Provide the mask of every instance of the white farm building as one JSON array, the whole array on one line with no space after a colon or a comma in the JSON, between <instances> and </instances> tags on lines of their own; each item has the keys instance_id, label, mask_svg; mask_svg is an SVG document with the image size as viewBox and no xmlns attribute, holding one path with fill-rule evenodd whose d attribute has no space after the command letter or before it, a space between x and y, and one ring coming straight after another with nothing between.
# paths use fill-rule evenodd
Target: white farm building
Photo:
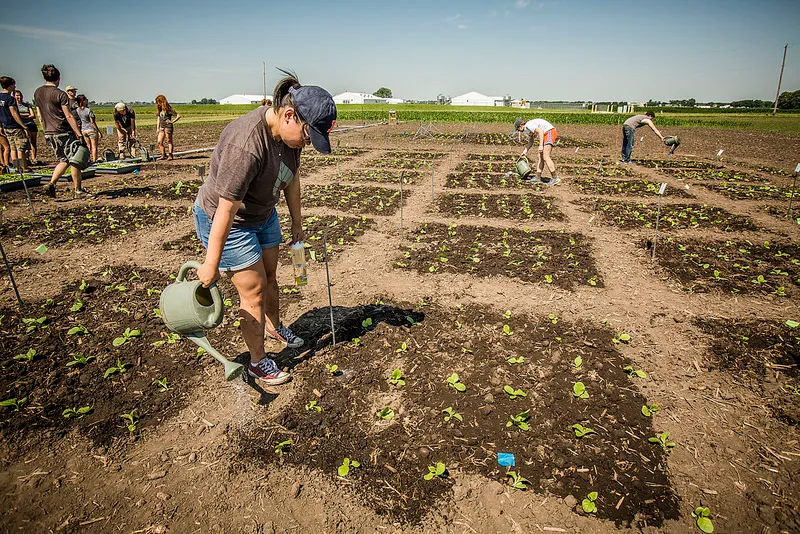
<instances>
[{"instance_id":1,"label":"white farm building","mask_svg":"<svg viewBox=\"0 0 800 534\"><path fill-rule=\"evenodd\" d=\"M504 106L504 97L500 96L487 96L477 92L471 92L451 98L451 105L458 106Z\"/></svg>"},{"instance_id":2,"label":"white farm building","mask_svg":"<svg viewBox=\"0 0 800 534\"><path fill-rule=\"evenodd\" d=\"M261 95L235 94L224 98L220 99L219 104L261 104L263 97L265 96ZM267 95L266 98L271 100L272 96L271 95Z\"/></svg>"},{"instance_id":3,"label":"white farm building","mask_svg":"<svg viewBox=\"0 0 800 534\"><path fill-rule=\"evenodd\" d=\"M404 99L394 98L387 98L379 97L375 95L367 93L347 92L346 92L333 96L335 104L402 104Z\"/></svg>"}]
</instances>

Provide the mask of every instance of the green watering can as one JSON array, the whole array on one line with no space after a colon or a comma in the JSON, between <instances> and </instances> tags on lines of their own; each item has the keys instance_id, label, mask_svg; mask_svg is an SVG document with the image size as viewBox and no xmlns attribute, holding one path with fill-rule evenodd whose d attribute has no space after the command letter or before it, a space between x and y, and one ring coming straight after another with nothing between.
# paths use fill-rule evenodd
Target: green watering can
<instances>
[{"instance_id":1,"label":"green watering can","mask_svg":"<svg viewBox=\"0 0 800 534\"><path fill-rule=\"evenodd\" d=\"M526 156L521 156L516 162L516 167L517 171L521 178L526 178L531 172L530 164Z\"/></svg>"},{"instance_id":2,"label":"green watering can","mask_svg":"<svg viewBox=\"0 0 800 534\"><path fill-rule=\"evenodd\" d=\"M80 170L85 170L89 165L90 153L86 146L79 140L75 139L66 149L66 155L69 159L69 163Z\"/></svg>"},{"instance_id":3,"label":"green watering can","mask_svg":"<svg viewBox=\"0 0 800 534\"><path fill-rule=\"evenodd\" d=\"M184 278L190 269L198 270L202 265L196 261L188 261L181 267L175 280L162 291L160 299L161 318L170 330L184 335L224 365L226 380L231 381L238 377L243 372L243 366L224 357L212 347L205 336L204 331L218 326L222 322L224 310L222 294L216 284L206 287L198 280L189 281Z\"/></svg>"}]
</instances>

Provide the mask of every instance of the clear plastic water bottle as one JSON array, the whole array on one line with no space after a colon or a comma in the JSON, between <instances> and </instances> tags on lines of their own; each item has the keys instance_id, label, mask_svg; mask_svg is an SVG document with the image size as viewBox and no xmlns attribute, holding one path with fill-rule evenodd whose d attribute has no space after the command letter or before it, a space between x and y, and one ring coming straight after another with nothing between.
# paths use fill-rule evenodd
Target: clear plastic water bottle
<instances>
[{"instance_id":1,"label":"clear plastic water bottle","mask_svg":"<svg viewBox=\"0 0 800 534\"><path fill-rule=\"evenodd\" d=\"M307 284L307 279L306 264L304 243L301 241L291 244L291 254L295 277L296 286L303 286Z\"/></svg>"}]
</instances>

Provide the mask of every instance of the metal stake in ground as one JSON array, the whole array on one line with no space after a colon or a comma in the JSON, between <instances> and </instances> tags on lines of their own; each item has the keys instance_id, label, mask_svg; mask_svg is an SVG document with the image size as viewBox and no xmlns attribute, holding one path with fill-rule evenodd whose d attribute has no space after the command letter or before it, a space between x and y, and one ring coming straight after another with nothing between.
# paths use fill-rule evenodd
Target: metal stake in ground
<instances>
[{"instance_id":1,"label":"metal stake in ground","mask_svg":"<svg viewBox=\"0 0 800 534\"><path fill-rule=\"evenodd\" d=\"M327 237L328 228L326 227L323 233L323 240L324 256L326 269L327 287L329 299L330 319L332 338L332 342L335 347L336 343L334 320L334 316L332 304L331 284L330 279L328 258Z\"/></svg>"},{"instance_id":2,"label":"metal stake in ground","mask_svg":"<svg viewBox=\"0 0 800 534\"><path fill-rule=\"evenodd\" d=\"M793 199L795 195L797 179L798 175L800 172L800 164L799 162L793 174L793 183L792 188L790 194L787 215L791 217Z\"/></svg>"},{"instance_id":3,"label":"metal stake in ground","mask_svg":"<svg viewBox=\"0 0 800 534\"><path fill-rule=\"evenodd\" d=\"M25 179L21 169L21 159L16 159L15 162L15 167L19 175L25 190L26 195L28 203L33 215L35 215L35 210L31 199L29 190L25 181Z\"/></svg>"},{"instance_id":4,"label":"metal stake in ground","mask_svg":"<svg viewBox=\"0 0 800 534\"><path fill-rule=\"evenodd\" d=\"M23 301L22 301L16 284L13 275L12 269L9 263L1 242L0 245L0 252L2 256L7 272L17 299L19 308L22 309L23 307Z\"/></svg>"},{"instance_id":5,"label":"metal stake in ground","mask_svg":"<svg viewBox=\"0 0 800 534\"><path fill-rule=\"evenodd\" d=\"M654 260L655 256L659 225L661 209L661 200L667 186L667 183L662 183L659 190L658 195L658 207L656 223L655 228L655 234L653 242L651 260Z\"/></svg>"},{"instance_id":6,"label":"metal stake in ground","mask_svg":"<svg viewBox=\"0 0 800 534\"><path fill-rule=\"evenodd\" d=\"M436 155L434 154L431 161L432 172L431 179L431 198L432 204L435 200L434 190L435 166L435 161Z\"/></svg>"},{"instance_id":7,"label":"metal stake in ground","mask_svg":"<svg viewBox=\"0 0 800 534\"><path fill-rule=\"evenodd\" d=\"M403 189L404 175L404 171L405 170L401 171L400 182L400 223L401 237L403 237L403 218L404 214L403 209Z\"/></svg>"},{"instance_id":8,"label":"metal stake in ground","mask_svg":"<svg viewBox=\"0 0 800 534\"><path fill-rule=\"evenodd\" d=\"M150 150L149 157L151 157L153 162L156 179L157 183L159 183L159 176L157 170L156 162L157 158L155 156L155 146L156 145L152 144L150 146Z\"/></svg>"}]
</instances>

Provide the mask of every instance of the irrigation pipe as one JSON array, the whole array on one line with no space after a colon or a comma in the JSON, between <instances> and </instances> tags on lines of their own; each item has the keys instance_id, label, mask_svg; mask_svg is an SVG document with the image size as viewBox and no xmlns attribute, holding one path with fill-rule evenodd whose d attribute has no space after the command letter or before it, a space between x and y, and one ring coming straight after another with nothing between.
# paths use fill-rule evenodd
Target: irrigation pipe
<instances>
[{"instance_id":1,"label":"irrigation pipe","mask_svg":"<svg viewBox=\"0 0 800 534\"><path fill-rule=\"evenodd\" d=\"M19 293L13 274L12 269L9 263L3 247L0 241L0 251L13 288L15 294L17 299L19 308L22 309L24 305Z\"/></svg>"},{"instance_id":2,"label":"irrigation pipe","mask_svg":"<svg viewBox=\"0 0 800 534\"><path fill-rule=\"evenodd\" d=\"M333 347L336 343L334 320L334 316L332 304L331 284L330 280L329 265L328 260L327 237L328 228L326 227L323 233L323 243L325 263L326 270L327 286L329 300L330 320Z\"/></svg>"}]
</instances>

